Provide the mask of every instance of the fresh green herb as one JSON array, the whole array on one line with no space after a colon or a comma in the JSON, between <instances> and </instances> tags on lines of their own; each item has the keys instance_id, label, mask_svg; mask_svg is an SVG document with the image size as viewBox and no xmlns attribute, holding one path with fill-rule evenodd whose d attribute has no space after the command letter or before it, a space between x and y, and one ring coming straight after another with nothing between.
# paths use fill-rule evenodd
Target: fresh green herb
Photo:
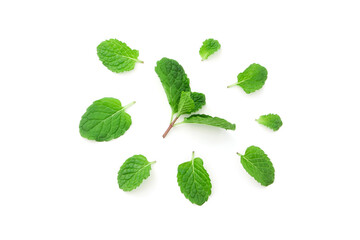
<instances>
[{"instance_id":1,"label":"fresh green herb","mask_svg":"<svg viewBox=\"0 0 360 240\"><path fill-rule=\"evenodd\" d=\"M257 122L267 127L268 127L274 131L277 131L282 125L283 124L281 119L279 115L275 114L266 114L268 115L263 115L258 118L260 119L256 119Z\"/></svg>"},{"instance_id":2,"label":"fresh green herb","mask_svg":"<svg viewBox=\"0 0 360 240\"><path fill-rule=\"evenodd\" d=\"M157 62L157 66L155 68L156 73L159 77L165 91L170 106L172 110L171 118L171 122L168 128L163 135L164 139L166 136L180 116L184 114L189 114L198 111L205 103L205 95L201 93L191 92L189 80L183 68L177 61L167 58L163 58ZM174 118L175 113L176 117Z\"/></svg>"},{"instance_id":3,"label":"fresh green herb","mask_svg":"<svg viewBox=\"0 0 360 240\"><path fill-rule=\"evenodd\" d=\"M125 191L130 191L138 187L143 181L144 180L150 176L151 165L156 162L148 162L148 161L145 156L141 155L134 155L126 160L121 167L118 173L118 178L117 176L119 187L119 188Z\"/></svg>"},{"instance_id":4,"label":"fresh green herb","mask_svg":"<svg viewBox=\"0 0 360 240\"><path fill-rule=\"evenodd\" d=\"M227 130L234 130L236 129L236 125L231 123L224 119L203 114L195 114L185 118L184 119L183 123L190 123L203 124L218 127L223 128Z\"/></svg>"},{"instance_id":5,"label":"fresh green herb","mask_svg":"<svg viewBox=\"0 0 360 240\"><path fill-rule=\"evenodd\" d=\"M256 91L257 90L261 89L265 82L266 81L268 72L267 72L266 68L258 64L253 63L243 72L238 74L237 79L238 77L238 82L234 84L228 86L228 88L232 87L237 85L243 88L244 91L248 94Z\"/></svg>"},{"instance_id":6,"label":"fresh green herb","mask_svg":"<svg viewBox=\"0 0 360 240\"><path fill-rule=\"evenodd\" d=\"M130 115L125 112L125 110L136 102L133 102L125 106L122 106L120 100L113 98L103 98L93 102L93 104L88 107L84 115L82 116L79 127L81 136L90 140L103 141L108 141L119 137L125 133L129 128L132 122Z\"/></svg>"},{"instance_id":7,"label":"fresh green herb","mask_svg":"<svg viewBox=\"0 0 360 240\"><path fill-rule=\"evenodd\" d=\"M249 146L251 147L248 147L244 155L237 153L241 158L241 163L246 171L248 172L250 176L254 177L254 179L264 186L268 186L274 182L274 177L275 171L272 163L268 157L264 152L263 150L258 147L254 146Z\"/></svg>"},{"instance_id":8,"label":"fresh green herb","mask_svg":"<svg viewBox=\"0 0 360 240\"><path fill-rule=\"evenodd\" d=\"M202 61L207 59L209 56L213 54L220 49L221 45L220 44L217 40L212 39L208 39L204 41L202 46L201 47L199 51L199 53L202 59Z\"/></svg>"},{"instance_id":9,"label":"fresh green herb","mask_svg":"<svg viewBox=\"0 0 360 240\"><path fill-rule=\"evenodd\" d=\"M99 58L107 68L113 72L118 73L131 70L135 68L135 63L139 62L140 64L144 62L138 59L139 54L139 50L134 50L129 47L124 43L116 39L111 39L102 42L98 45L97 49L97 53Z\"/></svg>"},{"instance_id":10,"label":"fresh green herb","mask_svg":"<svg viewBox=\"0 0 360 240\"><path fill-rule=\"evenodd\" d=\"M193 152L191 161L185 162L179 165L178 168L177 181L181 191L187 199L191 202L195 204L200 205L204 204L208 199L211 193L211 187L212 189L211 181L209 175L203 166L203 161L199 158L194 158L194 152Z\"/></svg>"}]
</instances>

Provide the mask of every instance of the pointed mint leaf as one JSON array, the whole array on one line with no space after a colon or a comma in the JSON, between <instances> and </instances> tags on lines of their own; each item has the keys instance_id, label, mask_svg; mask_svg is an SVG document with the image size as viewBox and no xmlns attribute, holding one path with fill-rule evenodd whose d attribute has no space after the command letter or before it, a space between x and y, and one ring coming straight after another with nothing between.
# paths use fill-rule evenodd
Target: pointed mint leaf
<instances>
[{"instance_id":1,"label":"pointed mint leaf","mask_svg":"<svg viewBox=\"0 0 360 240\"><path fill-rule=\"evenodd\" d=\"M205 95L201 93L195 92L191 92L191 97L193 100L195 104L195 106L193 110L192 111L192 112L196 112L200 110L206 103Z\"/></svg>"},{"instance_id":2,"label":"pointed mint leaf","mask_svg":"<svg viewBox=\"0 0 360 240\"><path fill-rule=\"evenodd\" d=\"M210 126L219 127L228 130L234 130L236 129L236 125L231 123L224 119L203 114L195 114L185 118L184 119L183 123L192 123L210 125Z\"/></svg>"},{"instance_id":3,"label":"pointed mint leaf","mask_svg":"<svg viewBox=\"0 0 360 240\"><path fill-rule=\"evenodd\" d=\"M249 146L251 147L248 147L244 155L237 153L241 158L241 163L246 171L248 172L250 176L251 176L263 186L267 186L273 183L274 179L275 171L272 163L268 157L264 152L263 150L258 147L254 146Z\"/></svg>"},{"instance_id":4,"label":"pointed mint leaf","mask_svg":"<svg viewBox=\"0 0 360 240\"><path fill-rule=\"evenodd\" d=\"M192 160L181 164L178 167L177 181L181 191L187 199L191 202L195 204L200 205L204 204L208 199L211 193L211 187L212 189L211 181L209 175L203 166L203 161L199 158L194 158L194 152L193 154Z\"/></svg>"},{"instance_id":5,"label":"pointed mint leaf","mask_svg":"<svg viewBox=\"0 0 360 240\"><path fill-rule=\"evenodd\" d=\"M138 59L139 54L139 50L134 50L129 47L124 43L116 39L111 39L104 41L98 45L97 50L97 54L99 58L106 67L113 72L118 73L132 70L137 62L143 63L144 62Z\"/></svg>"},{"instance_id":6,"label":"pointed mint leaf","mask_svg":"<svg viewBox=\"0 0 360 240\"><path fill-rule=\"evenodd\" d=\"M179 103L178 110L178 116L185 114L191 113L195 106L194 100L191 97L191 93L189 92L182 92Z\"/></svg>"},{"instance_id":7,"label":"pointed mint leaf","mask_svg":"<svg viewBox=\"0 0 360 240\"><path fill-rule=\"evenodd\" d=\"M125 191L130 191L138 187L143 181L144 180L150 176L151 165L156 162L148 162L148 160L142 155L134 155L126 160L121 167L118 173L118 178L117 176L119 188Z\"/></svg>"},{"instance_id":8,"label":"pointed mint leaf","mask_svg":"<svg viewBox=\"0 0 360 240\"><path fill-rule=\"evenodd\" d=\"M170 106L172 110L173 115L178 112L178 107L182 91L183 92L190 92L189 80L183 68L177 61L170 59L166 58L162 58L162 59L158 61L156 66L155 71L160 79L161 82L167 96L168 101Z\"/></svg>"},{"instance_id":9,"label":"pointed mint leaf","mask_svg":"<svg viewBox=\"0 0 360 240\"><path fill-rule=\"evenodd\" d=\"M209 56L213 54L220 49L221 45L220 44L217 40L212 39L208 39L204 41L202 46L201 47L199 51L200 57L201 55L202 60L206 60Z\"/></svg>"},{"instance_id":10,"label":"pointed mint leaf","mask_svg":"<svg viewBox=\"0 0 360 240\"><path fill-rule=\"evenodd\" d=\"M248 94L256 91L262 88L266 81L268 72L267 72L266 68L258 64L253 63L243 72L238 74L237 79L238 77L238 82L234 84L228 86L228 88L231 87L238 85L239 86Z\"/></svg>"},{"instance_id":11,"label":"pointed mint leaf","mask_svg":"<svg viewBox=\"0 0 360 240\"><path fill-rule=\"evenodd\" d=\"M125 112L125 110L136 102L133 102L128 105L123 107L118 99L112 98L103 98L96 101L91 104L87 109L85 113L82 117L80 123L79 128L81 136L90 140L101 141L109 141L113 139L117 138L124 134L129 128L132 122L130 115Z\"/></svg>"},{"instance_id":12,"label":"pointed mint leaf","mask_svg":"<svg viewBox=\"0 0 360 240\"><path fill-rule=\"evenodd\" d=\"M273 130L273 131L277 131L282 125L283 124L281 119L279 115L275 114L266 114L268 115L263 115L258 118L260 119L256 119L257 122Z\"/></svg>"}]
</instances>

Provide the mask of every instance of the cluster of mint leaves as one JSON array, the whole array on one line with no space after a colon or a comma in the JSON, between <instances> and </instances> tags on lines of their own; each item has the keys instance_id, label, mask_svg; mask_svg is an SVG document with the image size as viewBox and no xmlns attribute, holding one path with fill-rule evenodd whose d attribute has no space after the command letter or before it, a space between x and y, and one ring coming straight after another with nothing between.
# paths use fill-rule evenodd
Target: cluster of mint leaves
<instances>
[{"instance_id":1,"label":"cluster of mint leaves","mask_svg":"<svg viewBox=\"0 0 360 240\"><path fill-rule=\"evenodd\" d=\"M190 81L181 65L175 59L163 58L157 62L155 70L162 84L172 111L170 124L163 135L163 139L175 125L186 123L204 124L229 130L235 130L236 126L224 119L203 114L194 114L206 104L206 99L204 93L192 92L190 86ZM123 106L118 99L106 97L93 102L82 116L79 127L81 136L90 140L101 141L109 141L123 135L130 127L132 122L131 117L125 110L136 102ZM195 156L193 151L192 159L179 165L178 169L177 180L180 190L189 201L198 205L204 204L210 195L212 187L210 177L203 165L203 160ZM122 42L116 39L110 39L99 44L97 48L98 57L107 68L113 72L118 73L134 69L136 63L143 63L138 57L140 51L132 49ZM240 157L240 162L249 175L262 185L267 186L273 183L275 171L271 161L261 148L254 146L249 146L243 154L237 153ZM130 191L138 187L150 174L151 167L154 162L149 162L144 155L135 155L125 160L118 173L118 182L119 188L125 191ZM259 64L253 63L237 76L238 82L227 87L239 86L248 94L262 88L267 78L267 69ZM220 49L221 45L217 40L208 39L203 42L199 52L203 61ZM276 131L282 126L281 118L276 114L266 114L255 120L259 123ZM175 123L182 115L189 115L179 123Z\"/></svg>"}]
</instances>

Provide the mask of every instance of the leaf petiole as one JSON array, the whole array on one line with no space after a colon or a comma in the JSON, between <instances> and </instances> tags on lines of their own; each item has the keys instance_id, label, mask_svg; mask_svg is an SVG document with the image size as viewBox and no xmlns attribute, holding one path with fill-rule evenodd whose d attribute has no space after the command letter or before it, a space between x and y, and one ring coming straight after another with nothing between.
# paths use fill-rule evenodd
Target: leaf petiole
<instances>
[{"instance_id":1,"label":"leaf petiole","mask_svg":"<svg viewBox=\"0 0 360 240\"><path fill-rule=\"evenodd\" d=\"M136 101L134 101L132 102L127 105L123 107L124 110L130 107L136 103Z\"/></svg>"},{"instance_id":2,"label":"leaf petiole","mask_svg":"<svg viewBox=\"0 0 360 240\"><path fill-rule=\"evenodd\" d=\"M231 88L232 87L237 86L238 83L233 83L235 84L232 84L228 86L227 87L227 88Z\"/></svg>"}]
</instances>

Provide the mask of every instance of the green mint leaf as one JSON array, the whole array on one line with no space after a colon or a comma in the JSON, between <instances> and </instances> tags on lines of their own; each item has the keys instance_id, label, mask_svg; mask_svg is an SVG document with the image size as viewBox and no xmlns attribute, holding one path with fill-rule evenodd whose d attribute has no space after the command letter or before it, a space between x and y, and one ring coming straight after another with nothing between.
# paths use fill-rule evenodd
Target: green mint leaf
<instances>
[{"instance_id":1,"label":"green mint leaf","mask_svg":"<svg viewBox=\"0 0 360 240\"><path fill-rule=\"evenodd\" d=\"M185 114L191 113L195 106L194 100L191 97L191 93L189 92L182 92L181 95L178 108L178 116Z\"/></svg>"},{"instance_id":2,"label":"green mint leaf","mask_svg":"<svg viewBox=\"0 0 360 240\"><path fill-rule=\"evenodd\" d=\"M195 114L185 118L184 119L183 123L190 123L203 124L218 127L228 130L234 130L236 129L236 125L231 123L224 119L203 114Z\"/></svg>"},{"instance_id":3,"label":"green mint leaf","mask_svg":"<svg viewBox=\"0 0 360 240\"><path fill-rule=\"evenodd\" d=\"M241 163L246 171L248 172L250 176L254 177L254 179L264 186L268 186L274 182L274 177L275 171L272 163L268 157L264 152L263 150L258 147L254 146L249 146L251 147L248 147L244 155L237 153L241 158Z\"/></svg>"},{"instance_id":4,"label":"green mint leaf","mask_svg":"<svg viewBox=\"0 0 360 240\"><path fill-rule=\"evenodd\" d=\"M238 74L237 79L238 77L238 82L234 84L228 86L228 88L231 87L238 85L239 86L248 94L256 91L262 88L266 81L268 72L267 72L266 68L258 64L253 63L243 72Z\"/></svg>"},{"instance_id":5,"label":"green mint leaf","mask_svg":"<svg viewBox=\"0 0 360 240\"><path fill-rule=\"evenodd\" d=\"M205 95L201 93L195 92L191 92L191 97L193 100L195 104L195 106L193 110L192 111L192 112L196 112L202 108L206 103Z\"/></svg>"},{"instance_id":6,"label":"green mint leaf","mask_svg":"<svg viewBox=\"0 0 360 240\"><path fill-rule=\"evenodd\" d=\"M202 46L201 47L199 51L200 57L201 55L202 60L206 60L209 56L213 54L220 49L221 45L220 44L217 40L212 39L208 39L204 41Z\"/></svg>"},{"instance_id":7,"label":"green mint leaf","mask_svg":"<svg viewBox=\"0 0 360 240\"><path fill-rule=\"evenodd\" d=\"M209 175L203 166L203 161L199 158L194 158L194 153L191 161L185 162L179 165L178 168L177 181L181 191L187 199L191 202L195 204L200 205L204 204L208 199L211 193L211 187L212 189L211 181Z\"/></svg>"},{"instance_id":8,"label":"green mint leaf","mask_svg":"<svg viewBox=\"0 0 360 240\"><path fill-rule=\"evenodd\" d=\"M156 162L148 162L146 158L142 155L134 155L126 160L121 167L118 173L118 178L117 176L119 187L119 188L125 191L130 191L138 187L143 181L144 180L150 176L151 165Z\"/></svg>"},{"instance_id":9,"label":"green mint leaf","mask_svg":"<svg viewBox=\"0 0 360 240\"><path fill-rule=\"evenodd\" d=\"M282 125L283 124L281 119L279 115L275 114L266 114L268 115L263 115L258 118L260 119L256 119L257 122L267 127L268 127L274 131L277 131Z\"/></svg>"},{"instance_id":10,"label":"green mint leaf","mask_svg":"<svg viewBox=\"0 0 360 240\"><path fill-rule=\"evenodd\" d=\"M108 141L119 137L125 133L129 128L132 122L130 115L125 112L125 109L129 107L135 103L135 102L123 107L118 99L112 98L103 98L93 102L93 104L88 107L84 115L82 116L79 127L81 136L90 140L103 141Z\"/></svg>"},{"instance_id":11,"label":"green mint leaf","mask_svg":"<svg viewBox=\"0 0 360 240\"><path fill-rule=\"evenodd\" d=\"M183 92L190 92L189 80L183 68L177 61L170 59L166 58L162 58L162 59L158 61L156 66L155 71L160 79L161 82L167 96L168 101L172 110L172 114L178 113L178 107L182 91Z\"/></svg>"},{"instance_id":12,"label":"green mint leaf","mask_svg":"<svg viewBox=\"0 0 360 240\"><path fill-rule=\"evenodd\" d=\"M135 63L138 62L142 63L144 62L138 59L139 54L139 50L134 50L129 47L124 43L116 39L110 39L100 43L97 48L97 54L99 58L106 67L113 72L118 73L131 70L135 68Z\"/></svg>"}]
</instances>

